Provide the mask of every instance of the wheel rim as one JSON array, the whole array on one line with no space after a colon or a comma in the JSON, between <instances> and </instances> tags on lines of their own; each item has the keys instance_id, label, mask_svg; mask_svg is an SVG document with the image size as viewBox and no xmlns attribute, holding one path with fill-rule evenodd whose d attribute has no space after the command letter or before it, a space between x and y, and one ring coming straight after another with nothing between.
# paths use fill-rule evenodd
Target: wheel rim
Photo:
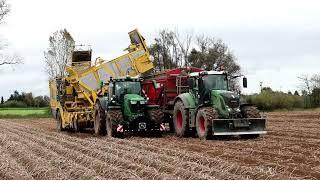
<instances>
[{"instance_id":1,"label":"wheel rim","mask_svg":"<svg viewBox=\"0 0 320 180\"><path fill-rule=\"evenodd\" d=\"M183 119L182 118L182 114L180 110L178 110L176 117L176 125L180 130L182 127L182 123Z\"/></svg>"},{"instance_id":2,"label":"wheel rim","mask_svg":"<svg viewBox=\"0 0 320 180\"><path fill-rule=\"evenodd\" d=\"M198 124L199 122L198 126L199 124L199 129L201 134L205 133L206 129L205 124L205 120L203 116L202 115L199 119Z\"/></svg>"}]
</instances>

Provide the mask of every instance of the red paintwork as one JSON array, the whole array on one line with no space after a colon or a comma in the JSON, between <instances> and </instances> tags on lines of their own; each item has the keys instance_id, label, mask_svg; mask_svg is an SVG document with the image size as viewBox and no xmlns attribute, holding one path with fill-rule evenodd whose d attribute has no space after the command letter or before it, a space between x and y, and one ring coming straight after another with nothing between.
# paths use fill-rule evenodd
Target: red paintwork
<instances>
[{"instance_id":1,"label":"red paintwork","mask_svg":"<svg viewBox=\"0 0 320 180\"><path fill-rule=\"evenodd\" d=\"M203 71L203 69L192 67L187 67L183 68L179 68L168 70L163 71L149 77L144 80L142 84L142 87L146 94L149 98L149 103L152 104L160 105L164 110L173 110L173 101L178 94L177 95L176 78L177 76L185 73L188 72L188 73L193 72L199 72ZM152 80L156 80L156 81L159 86L159 87L155 89L152 84ZM185 81L185 85L186 83L186 79L184 79Z\"/></svg>"}]
</instances>

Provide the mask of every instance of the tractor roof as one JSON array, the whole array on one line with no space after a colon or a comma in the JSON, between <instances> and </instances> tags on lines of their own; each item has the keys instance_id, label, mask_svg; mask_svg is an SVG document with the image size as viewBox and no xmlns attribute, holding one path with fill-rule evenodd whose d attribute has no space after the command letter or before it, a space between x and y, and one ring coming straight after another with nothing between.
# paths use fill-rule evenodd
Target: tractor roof
<instances>
[{"instance_id":1,"label":"tractor roof","mask_svg":"<svg viewBox=\"0 0 320 180\"><path fill-rule=\"evenodd\" d=\"M141 81L142 80L141 77L137 76L133 77L128 76L124 76L124 77L113 78L112 81L120 82L129 81Z\"/></svg>"},{"instance_id":2,"label":"tractor roof","mask_svg":"<svg viewBox=\"0 0 320 180\"><path fill-rule=\"evenodd\" d=\"M204 75L211 74L218 74L216 75L222 74L226 74L226 72L224 71L202 71L200 72L194 72L189 74L190 76L195 77L196 77L202 74Z\"/></svg>"}]
</instances>

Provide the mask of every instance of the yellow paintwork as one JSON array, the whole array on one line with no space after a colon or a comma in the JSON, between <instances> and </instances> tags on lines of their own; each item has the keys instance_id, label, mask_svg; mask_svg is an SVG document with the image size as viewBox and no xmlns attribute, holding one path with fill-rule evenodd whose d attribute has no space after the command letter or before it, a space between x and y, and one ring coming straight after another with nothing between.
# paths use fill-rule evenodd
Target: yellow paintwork
<instances>
[{"instance_id":1,"label":"yellow paintwork","mask_svg":"<svg viewBox=\"0 0 320 180\"><path fill-rule=\"evenodd\" d=\"M49 81L50 95L50 104L53 111L59 110L62 117L62 127L64 128L72 124L72 119L78 119L78 122L81 118L88 117L93 117L93 111L95 102L98 97L98 91L107 92L108 86L104 85L100 87L101 80L98 71L100 69L105 71L110 76L116 78L119 76L127 76L125 75L136 76L153 69L153 64L149 57L150 55L146 44L143 38L136 28L135 30L128 33L131 40L131 43L127 49L128 53L110 61L106 61L101 58L97 58L94 65L89 68L87 62L83 62L83 66L88 67L87 69L78 70L74 67L68 65L66 69L69 75L63 78L71 85L66 87L67 94L70 95L77 94L73 101L66 101L63 107L57 99L57 89L55 80ZM121 63L130 61L131 67L125 72L123 73ZM94 79L90 79L89 83L93 83L95 86L100 85L96 89L89 86L88 82L82 80L89 77ZM81 62L77 63L77 67L81 66ZM116 69L117 72L113 71Z\"/></svg>"}]
</instances>

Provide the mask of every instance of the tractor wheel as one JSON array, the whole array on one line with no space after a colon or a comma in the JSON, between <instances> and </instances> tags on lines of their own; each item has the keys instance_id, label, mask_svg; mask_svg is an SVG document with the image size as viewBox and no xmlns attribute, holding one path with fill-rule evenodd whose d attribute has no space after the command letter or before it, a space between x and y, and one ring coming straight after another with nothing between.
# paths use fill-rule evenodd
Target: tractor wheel
<instances>
[{"instance_id":1,"label":"tractor wheel","mask_svg":"<svg viewBox=\"0 0 320 180\"><path fill-rule=\"evenodd\" d=\"M176 136L181 137L185 136L188 129L188 121L187 119L188 115L187 111L184 107L183 102L181 102L180 100L176 102L174 106L173 116L173 120Z\"/></svg>"},{"instance_id":2,"label":"tractor wheel","mask_svg":"<svg viewBox=\"0 0 320 180\"><path fill-rule=\"evenodd\" d=\"M241 110L243 117L248 118L261 118L260 112L259 111L256 107L252 106L243 106L245 107L241 108Z\"/></svg>"},{"instance_id":3,"label":"tractor wheel","mask_svg":"<svg viewBox=\"0 0 320 180\"><path fill-rule=\"evenodd\" d=\"M169 123L169 130L170 128L169 132L171 133L174 133L175 131L175 129L172 116L170 116L170 114L165 113L164 116L164 121L165 123Z\"/></svg>"},{"instance_id":4,"label":"tractor wheel","mask_svg":"<svg viewBox=\"0 0 320 180\"><path fill-rule=\"evenodd\" d=\"M78 119L75 118L73 121L73 128L75 132L79 132L80 131Z\"/></svg>"},{"instance_id":5,"label":"tractor wheel","mask_svg":"<svg viewBox=\"0 0 320 180\"><path fill-rule=\"evenodd\" d=\"M107 115L106 128L108 138L109 137L121 137L125 136L123 134L125 133L121 132L117 132L117 125L122 123L123 119L122 112L119 110L110 110Z\"/></svg>"},{"instance_id":6,"label":"tractor wheel","mask_svg":"<svg viewBox=\"0 0 320 180\"><path fill-rule=\"evenodd\" d=\"M159 108L155 109L151 109L148 111L150 119L152 122L159 123L159 124L163 122L164 120L164 114L161 109L157 109Z\"/></svg>"},{"instance_id":7,"label":"tractor wheel","mask_svg":"<svg viewBox=\"0 0 320 180\"><path fill-rule=\"evenodd\" d=\"M110 115L108 112L107 116L106 125L107 136L109 137L113 137L115 134L115 129L114 131L112 120Z\"/></svg>"},{"instance_id":8,"label":"tractor wheel","mask_svg":"<svg viewBox=\"0 0 320 180\"><path fill-rule=\"evenodd\" d=\"M256 107L252 106L245 106L241 108L241 112L244 118L261 118L260 112L259 111ZM254 139L259 137L259 134L248 134L246 135L241 135L240 137L244 139Z\"/></svg>"},{"instance_id":9,"label":"tractor wheel","mask_svg":"<svg viewBox=\"0 0 320 180\"><path fill-rule=\"evenodd\" d=\"M57 127L57 130L60 131L64 131L64 128L62 128L62 118L60 113L59 110L58 110L56 114L56 119L57 123L56 121L57 125L56 123Z\"/></svg>"},{"instance_id":10,"label":"tractor wheel","mask_svg":"<svg viewBox=\"0 0 320 180\"><path fill-rule=\"evenodd\" d=\"M202 140L206 140L208 138L212 136L212 121L218 117L218 115L215 109L211 107L203 107L198 110L196 117L196 129L198 137Z\"/></svg>"},{"instance_id":11,"label":"tractor wheel","mask_svg":"<svg viewBox=\"0 0 320 180\"><path fill-rule=\"evenodd\" d=\"M95 106L95 114L94 118L95 116L94 123L94 130L95 134L102 135L106 134L105 133L106 127L106 120L105 113L101 106L99 101L98 101Z\"/></svg>"}]
</instances>

